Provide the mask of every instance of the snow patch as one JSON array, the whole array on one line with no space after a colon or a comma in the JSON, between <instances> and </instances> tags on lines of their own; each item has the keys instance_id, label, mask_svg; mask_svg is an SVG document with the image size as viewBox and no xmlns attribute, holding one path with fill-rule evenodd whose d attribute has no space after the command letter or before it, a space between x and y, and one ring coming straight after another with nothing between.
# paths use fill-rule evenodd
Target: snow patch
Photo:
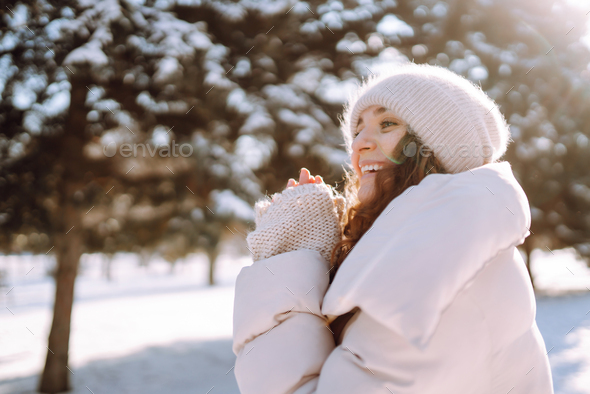
<instances>
[{"instance_id":1,"label":"snow patch","mask_svg":"<svg viewBox=\"0 0 590 394\"><path fill-rule=\"evenodd\" d=\"M249 204L240 198L231 190L227 189L223 190L212 190L209 197L214 201L214 213L223 216L234 216L239 219L247 221L254 221L254 210Z\"/></svg>"},{"instance_id":2,"label":"snow patch","mask_svg":"<svg viewBox=\"0 0 590 394\"><path fill-rule=\"evenodd\" d=\"M242 78L247 77L251 75L251 64L249 59L247 58L243 58L239 59L234 68L232 71L232 75L238 78Z\"/></svg>"},{"instance_id":3,"label":"snow patch","mask_svg":"<svg viewBox=\"0 0 590 394\"><path fill-rule=\"evenodd\" d=\"M182 115L186 113L189 108L187 103L181 100L171 101L157 101L152 97L148 91L142 91L136 98L136 103L147 111L156 114L177 114Z\"/></svg>"},{"instance_id":4,"label":"snow patch","mask_svg":"<svg viewBox=\"0 0 590 394\"><path fill-rule=\"evenodd\" d=\"M169 145L171 140L171 132L169 132L170 128L162 125L157 125L153 130L151 140L154 145L158 146Z\"/></svg>"},{"instance_id":5,"label":"snow patch","mask_svg":"<svg viewBox=\"0 0 590 394\"><path fill-rule=\"evenodd\" d=\"M58 42L63 41L68 39L66 38L76 34L86 38L90 33L85 25L82 21L63 18L59 18L61 19L56 19L50 22L45 26L44 30L48 38L53 42Z\"/></svg>"},{"instance_id":6,"label":"snow patch","mask_svg":"<svg viewBox=\"0 0 590 394\"><path fill-rule=\"evenodd\" d=\"M315 94L323 103L334 105L343 105L348 100L349 94L357 88L359 82L356 78L352 78L342 81L333 75L325 75L322 79L318 88L315 92Z\"/></svg>"},{"instance_id":7,"label":"snow patch","mask_svg":"<svg viewBox=\"0 0 590 394\"><path fill-rule=\"evenodd\" d=\"M250 114L242 126L239 130L239 134L269 133L272 133L275 129L276 124L271 116L266 111L261 109Z\"/></svg>"},{"instance_id":8,"label":"snow patch","mask_svg":"<svg viewBox=\"0 0 590 394\"><path fill-rule=\"evenodd\" d=\"M469 68L468 78L472 81L476 82L479 81L483 81L487 80L489 74L487 69L485 66L481 65L482 66L476 66L470 69Z\"/></svg>"},{"instance_id":9,"label":"snow patch","mask_svg":"<svg viewBox=\"0 0 590 394\"><path fill-rule=\"evenodd\" d=\"M227 108L236 112L239 114L244 115L252 113L256 108L256 107L249 99L245 91L240 88L236 88L229 93L226 99Z\"/></svg>"},{"instance_id":10,"label":"snow patch","mask_svg":"<svg viewBox=\"0 0 590 394\"><path fill-rule=\"evenodd\" d=\"M195 48L195 49L204 51L209 49L213 45L211 41L207 35L199 31L194 31L187 36L187 42Z\"/></svg>"},{"instance_id":11,"label":"snow patch","mask_svg":"<svg viewBox=\"0 0 590 394\"><path fill-rule=\"evenodd\" d=\"M27 87L24 83L18 82L13 85L12 90L12 105L17 109L23 111L29 109L32 105L37 99L37 94L31 89Z\"/></svg>"},{"instance_id":12,"label":"snow patch","mask_svg":"<svg viewBox=\"0 0 590 394\"><path fill-rule=\"evenodd\" d=\"M564 248L566 249L554 250L551 252L538 249L533 250L531 254L531 271L535 279L535 283L537 290L551 294L558 294L571 291L587 291L590 286L590 270L584 261L576 256L576 251L572 248Z\"/></svg>"},{"instance_id":13,"label":"snow patch","mask_svg":"<svg viewBox=\"0 0 590 394\"><path fill-rule=\"evenodd\" d=\"M321 77L322 79L324 72L318 67L309 67L292 75L288 81L289 83L298 87L303 91L309 94L313 94L319 86Z\"/></svg>"},{"instance_id":14,"label":"snow patch","mask_svg":"<svg viewBox=\"0 0 590 394\"><path fill-rule=\"evenodd\" d=\"M17 35L10 31L9 31L4 34L0 43L0 51L3 52L7 52L11 51L15 49L19 42L19 39Z\"/></svg>"},{"instance_id":15,"label":"snow patch","mask_svg":"<svg viewBox=\"0 0 590 394\"><path fill-rule=\"evenodd\" d=\"M91 41L75 49L67 55L63 62L64 65L75 65L77 64L82 65L87 64L91 66L106 66L110 62L98 43Z\"/></svg>"},{"instance_id":16,"label":"snow patch","mask_svg":"<svg viewBox=\"0 0 590 394\"><path fill-rule=\"evenodd\" d=\"M412 27L405 22L401 20L396 16L392 14L386 14L376 26L376 30L380 33L387 36L391 36L396 35L402 37L414 37L414 32Z\"/></svg>"},{"instance_id":17,"label":"snow patch","mask_svg":"<svg viewBox=\"0 0 590 394\"><path fill-rule=\"evenodd\" d=\"M273 154L277 149L276 144L273 138L267 136L265 137L261 136L257 138L247 134L239 137L235 143L235 153L241 161L253 171L257 170L268 164Z\"/></svg>"},{"instance_id":18,"label":"snow patch","mask_svg":"<svg viewBox=\"0 0 590 394\"><path fill-rule=\"evenodd\" d=\"M9 27L13 29L17 29L27 24L29 18L28 11L27 7L21 3L16 4L18 5L11 7L13 8L7 7L9 12L4 11L4 21Z\"/></svg>"},{"instance_id":19,"label":"snow patch","mask_svg":"<svg viewBox=\"0 0 590 394\"><path fill-rule=\"evenodd\" d=\"M294 90L292 86L284 84L282 85L267 85L262 88L261 91L266 97L269 104L279 107L286 107L294 110L306 108L307 106L307 100L300 94Z\"/></svg>"},{"instance_id":20,"label":"snow patch","mask_svg":"<svg viewBox=\"0 0 590 394\"><path fill-rule=\"evenodd\" d=\"M1 98L6 86L8 81L18 72L18 67L12 63L12 56L11 53L3 55L0 59L0 100Z\"/></svg>"},{"instance_id":21,"label":"snow patch","mask_svg":"<svg viewBox=\"0 0 590 394\"><path fill-rule=\"evenodd\" d=\"M182 67L177 59L173 57L165 57L158 61L155 67L156 71L154 74L153 79L156 84L162 85L173 82L177 79L181 78L183 73L182 71Z\"/></svg>"},{"instance_id":22,"label":"snow patch","mask_svg":"<svg viewBox=\"0 0 590 394\"><path fill-rule=\"evenodd\" d=\"M66 80L66 81L55 82L49 85L45 93L49 95L49 96L42 104L34 103L29 111L25 112L23 119L23 127L33 135L37 135L41 134L43 125L46 120L65 114L69 109L71 98L70 90L72 85Z\"/></svg>"}]
</instances>

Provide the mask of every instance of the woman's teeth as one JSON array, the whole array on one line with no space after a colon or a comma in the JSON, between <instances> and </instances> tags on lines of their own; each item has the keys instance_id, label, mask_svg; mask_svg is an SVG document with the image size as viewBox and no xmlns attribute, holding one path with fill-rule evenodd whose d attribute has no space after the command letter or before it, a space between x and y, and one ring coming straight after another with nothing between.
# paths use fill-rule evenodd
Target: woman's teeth
<instances>
[{"instance_id":1,"label":"woman's teeth","mask_svg":"<svg viewBox=\"0 0 590 394\"><path fill-rule=\"evenodd\" d=\"M360 168L363 175L368 172L375 172L382 169L384 167L380 165L367 165Z\"/></svg>"}]
</instances>

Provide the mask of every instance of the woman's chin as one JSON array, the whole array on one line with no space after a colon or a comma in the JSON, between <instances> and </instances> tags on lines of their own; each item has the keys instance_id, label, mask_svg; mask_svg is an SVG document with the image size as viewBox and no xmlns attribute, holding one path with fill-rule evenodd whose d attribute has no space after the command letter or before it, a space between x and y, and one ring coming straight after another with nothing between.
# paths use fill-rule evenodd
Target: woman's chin
<instances>
[{"instance_id":1,"label":"woman's chin","mask_svg":"<svg viewBox=\"0 0 590 394\"><path fill-rule=\"evenodd\" d=\"M358 194L358 198L361 203L366 203L371 197L372 188L371 185L362 185L359 190Z\"/></svg>"}]
</instances>

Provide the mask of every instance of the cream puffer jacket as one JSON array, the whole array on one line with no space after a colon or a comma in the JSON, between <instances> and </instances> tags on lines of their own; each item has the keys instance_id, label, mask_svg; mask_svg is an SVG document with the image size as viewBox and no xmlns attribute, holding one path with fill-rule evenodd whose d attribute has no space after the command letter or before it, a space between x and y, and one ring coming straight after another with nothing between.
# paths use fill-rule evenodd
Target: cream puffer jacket
<instances>
[{"instance_id":1,"label":"cream puffer jacket","mask_svg":"<svg viewBox=\"0 0 590 394\"><path fill-rule=\"evenodd\" d=\"M488 164L459 174L432 174L391 201L347 256L330 285L325 248L312 248L322 238L333 247L334 238L327 229L339 220L341 203L325 185L310 184L287 189L273 203L263 202L257 206L257 229L248 235L249 246L256 258L252 265L243 268L237 278L235 291L233 351L236 355L235 375L242 394L326 394L330 393L441 394L553 394L552 378L545 345L535 321L536 302L524 262L517 248L530 233L530 209L525 193L515 178L508 162ZM335 318L351 311L355 312L336 341L329 325ZM318 207L330 214L322 218L308 214ZM305 226L306 235L299 238L303 218L310 220Z\"/></svg>"}]
</instances>

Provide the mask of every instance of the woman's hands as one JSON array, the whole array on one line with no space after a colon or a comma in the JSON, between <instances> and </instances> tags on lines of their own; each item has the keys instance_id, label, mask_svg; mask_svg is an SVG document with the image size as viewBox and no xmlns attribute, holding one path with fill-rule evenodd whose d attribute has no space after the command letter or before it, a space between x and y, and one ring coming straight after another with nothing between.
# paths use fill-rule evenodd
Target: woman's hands
<instances>
[{"instance_id":1,"label":"woman's hands","mask_svg":"<svg viewBox=\"0 0 590 394\"><path fill-rule=\"evenodd\" d=\"M316 177L311 176L310 171L303 167L300 171L300 177L298 183L294 178L290 178L287 184L286 188L295 187L301 185L314 183L317 184L324 184L323 178L319 175L314 176ZM274 202L275 199L273 195L272 201Z\"/></svg>"},{"instance_id":2,"label":"woman's hands","mask_svg":"<svg viewBox=\"0 0 590 394\"><path fill-rule=\"evenodd\" d=\"M271 200L263 199L255 203L255 219L256 229L248 234L247 239L248 245L255 261L293 250L306 249L316 250L329 262L333 248L342 238L341 218L346 205L344 198L329 185L325 184L321 176L312 176L306 168L300 170L299 183L292 178L288 182L286 189L279 193L274 193Z\"/></svg>"},{"instance_id":3,"label":"woman's hands","mask_svg":"<svg viewBox=\"0 0 590 394\"><path fill-rule=\"evenodd\" d=\"M311 175L308 169L304 168L303 167L300 171L300 175L298 183L295 179L291 178L290 178L287 185L287 188L310 183L314 183L319 184L323 183L323 180L321 176L317 175L315 177L311 176Z\"/></svg>"}]
</instances>

